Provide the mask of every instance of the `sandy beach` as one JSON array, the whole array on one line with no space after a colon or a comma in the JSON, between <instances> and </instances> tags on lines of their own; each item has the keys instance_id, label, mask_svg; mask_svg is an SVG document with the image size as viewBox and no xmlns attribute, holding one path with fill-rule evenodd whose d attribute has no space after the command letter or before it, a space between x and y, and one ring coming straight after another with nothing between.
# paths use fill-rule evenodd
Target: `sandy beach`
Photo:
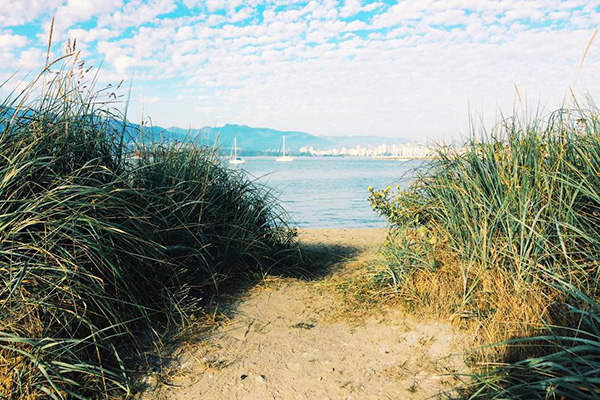
<instances>
[{"instance_id":1,"label":"sandy beach","mask_svg":"<svg viewBox=\"0 0 600 400\"><path fill-rule=\"evenodd\" d=\"M304 246L312 246L313 251L332 252L337 259L320 278L309 280L290 278L273 278L265 280L232 305L232 316L207 337L203 337L176 352L176 362L166 382L157 384L144 395L145 399L347 399L426 399L457 384L452 374L465 369L460 352L469 344L467 335L446 322L419 319L393 307L364 314L360 320L340 318L344 305L335 288L341 276L358 273L376 260L376 252L385 238L385 229L306 229L300 231L299 238Z\"/></svg>"}]
</instances>

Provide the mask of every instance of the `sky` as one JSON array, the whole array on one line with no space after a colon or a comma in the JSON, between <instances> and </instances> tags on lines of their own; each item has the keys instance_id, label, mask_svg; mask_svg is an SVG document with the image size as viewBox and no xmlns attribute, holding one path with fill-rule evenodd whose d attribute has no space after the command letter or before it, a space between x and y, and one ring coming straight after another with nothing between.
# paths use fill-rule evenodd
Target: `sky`
<instances>
[{"instance_id":1,"label":"sky","mask_svg":"<svg viewBox=\"0 0 600 400\"><path fill-rule=\"evenodd\" d=\"M188 127L219 126L228 123L308 132L317 135L373 135L405 138L446 140L468 135L470 118L488 129L503 115L510 115L521 102L529 113L545 113L568 104L572 89L579 99L600 97L600 35L591 44L582 65L583 56L600 21L600 0L419 0L399 1L377 0L246 0L0 0L0 82L14 76L0 90L5 91L18 84L21 74L36 75L45 64L51 20L54 15L52 58L63 54L66 42L74 39L81 58L98 73L97 87L125 81L125 92L130 89L129 117L134 123L149 117L154 125Z\"/></svg>"}]
</instances>

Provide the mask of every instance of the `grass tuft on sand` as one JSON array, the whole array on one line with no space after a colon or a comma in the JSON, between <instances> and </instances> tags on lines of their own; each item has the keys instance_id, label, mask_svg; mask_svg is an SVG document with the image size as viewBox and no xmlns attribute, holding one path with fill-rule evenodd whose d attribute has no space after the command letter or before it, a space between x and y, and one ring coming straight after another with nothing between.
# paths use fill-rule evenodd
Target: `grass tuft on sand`
<instances>
[{"instance_id":1,"label":"grass tuft on sand","mask_svg":"<svg viewBox=\"0 0 600 400\"><path fill-rule=\"evenodd\" d=\"M417 180L406 190L395 192L389 188L371 191L370 200L375 211L387 217L392 227L383 252L388 272L380 277L380 282L410 307L460 320L474 330L482 344L499 343L485 348L474 360L485 361L485 372L475 377L472 398L599 398L600 345L598 326L598 289L600 245L600 121L598 108L591 106L587 109L559 110L546 117L523 120L516 117L505 120L491 131L473 137L463 149L439 148L437 158L417 173Z\"/></svg>"},{"instance_id":2,"label":"grass tuft on sand","mask_svg":"<svg viewBox=\"0 0 600 400\"><path fill-rule=\"evenodd\" d=\"M117 92L93 89L94 83L73 51L48 67L21 92L12 92L0 106L0 399L33 399L112 398L131 394L135 387L132 377L150 344L159 345L166 336L189 325L194 313L201 311L199 300L223 287L274 271L285 271L297 253L294 229L288 228L287 217L271 193L253 183L242 174L226 170L211 147L190 144L184 146L152 140L139 128L134 128L112 106Z\"/></svg>"}]
</instances>

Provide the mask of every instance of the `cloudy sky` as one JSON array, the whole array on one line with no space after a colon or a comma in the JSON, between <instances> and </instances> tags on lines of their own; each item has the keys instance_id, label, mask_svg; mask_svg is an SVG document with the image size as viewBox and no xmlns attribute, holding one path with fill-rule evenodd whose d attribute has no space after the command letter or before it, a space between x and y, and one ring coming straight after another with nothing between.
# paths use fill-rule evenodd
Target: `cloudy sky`
<instances>
[{"instance_id":1,"label":"cloudy sky","mask_svg":"<svg viewBox=\"0 0 600 400\"><path fill-rule=\"evenodd\" d=\"M60 54L67 39L77 39L77 47L88 65L101 66L100 84L132 82L130 117L137 122L143 114L151 117L154 125L192 127L234 123L288 130L300 130L320 135L368 134L417 139L425 137L450 139L468 133L469 111L489 125L501 111L509 115L518 101L515 86L529 107L551 110L566 102L571 89L600 98L600 36L592 43L575 86L575 81L584 51L600 21L600 0L411 0L407 1L331 0L309 1L283 0L0 0L0 80L17 71L35 73L44 65L51 17L55 16L54 37L54 57Z\"/></svg>"}]
</instances>

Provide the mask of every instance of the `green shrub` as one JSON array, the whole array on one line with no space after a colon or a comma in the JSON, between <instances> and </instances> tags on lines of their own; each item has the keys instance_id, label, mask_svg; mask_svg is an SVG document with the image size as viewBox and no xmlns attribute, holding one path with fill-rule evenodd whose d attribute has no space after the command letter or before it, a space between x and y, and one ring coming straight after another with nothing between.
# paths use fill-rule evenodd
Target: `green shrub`
<instances>
[{"instance_id":1,"label":"green shrub","mask_svg":"<svg viewBox=\"0 0 600 400\"><path fill-rule=\"evenodd\" d=\"M478 338L484 345L500 341L502 345L486 347L480 357L506 363L506 367L488 370L476 380L482 393L493 398L552 398L573 399L599 397L597 306L600 246L600 122L598 109L586 110L558 110L547 118L523 122L515 118L508 120L480 138L473 138L462 148L440 148L435 159L417 173L417 178L408 189L397 191L371 189L370 200L374 210L388 218L391 228L384 252L389 272L386 283L413 306L460 318L476 330ZM563 283L549 286L547 281Z\"/></svg>"},{"instance_id":2,"label":"green shrub","mask_svg":"<svg viewBox=\"0 0 600 400\"><path fill-rule=\"evenodd\" d=\"M462 149L440 148L437 157L418 173L417 179L407 190L392 194L389 189L371 190L370 201L375 211L387 217L393 230L413 230L422 238L418 245L434 250L439 243L445 243L449 249L460 257L463 266L478 264L484 270L497 267L530 282L541 267L548 268L558 275L569 279L593 281L598 273L598 247L600 233L600 132L597 112L583 110L577 117L561 109L546 120L522 124L515 120L506 123L482 139L472 140ZM477 276L465 281L464 294L470 293L477 283ZM413 241L401 247L416 246Z\"/></svg>"}]
</instances>

